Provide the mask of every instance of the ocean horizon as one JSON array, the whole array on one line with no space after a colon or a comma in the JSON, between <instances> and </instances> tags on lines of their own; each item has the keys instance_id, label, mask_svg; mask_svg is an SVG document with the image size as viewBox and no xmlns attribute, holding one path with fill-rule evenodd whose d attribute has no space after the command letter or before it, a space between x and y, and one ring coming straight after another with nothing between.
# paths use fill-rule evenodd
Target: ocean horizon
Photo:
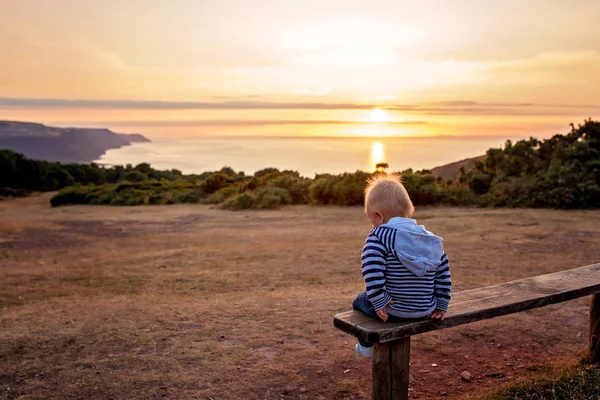
<instances>
[{"instance_id":1,"label":"ocean horizon","mask_svg":"<svg viewBox=\"0 0 600 400\"><path fill-rule=\"evenodd\" d=\"M400 171L411 168L415 170L429 169L468 158L484 155L489 148L502 147L507 140L518 140L523 138L442 136L436 137L288 137L213 137L196 138L183 137L177 138L157 138L148 143L135 143L130 146L110 150L95 162L107 166L148 163L157 169L177 169L187 174L218 170L225 166L250 174L267 167L298 171L302 176L311 177L316 174L327 173L337 174L359 170L369 171L374 170L376 162L388 162L391 171Z\"/></svg>"}]
</instances>

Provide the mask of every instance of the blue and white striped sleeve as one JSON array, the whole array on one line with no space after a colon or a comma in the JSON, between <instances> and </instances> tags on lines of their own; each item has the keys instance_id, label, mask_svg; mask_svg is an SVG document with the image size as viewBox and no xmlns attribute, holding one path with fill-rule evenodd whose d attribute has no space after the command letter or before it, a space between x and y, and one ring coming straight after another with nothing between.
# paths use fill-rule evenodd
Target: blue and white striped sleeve
<instances>
[{"instance_id":1,"label":"blue and white striped sleeve","mask_svg":"<svg viewBox=\"0 0 600 400\"><path fill-rule=\"evenodd\" d=\"M367 296L377 311L384 308L392 299L385 290L386 275L385 274L386 268L385 263L385 259L387 252L386 248L372 231L367 237L362 252L362 274L366 284L366 288Z\"/></svg>"},{"instance_id":2,"label":"blue and white striped sleeve","mask_svg":"<svg viewBox=\"0 0 600 400\"><path fill-rule=\"evenodd\" d=\"M434 293L437 300L437 304L436 308L443 311L447 311L448 307L451 297L451 278L449 269L450 265L446 253L444 253L441 259L441 264L437 267L435 276L434 285Z\"/></svg>"}]
</instances>

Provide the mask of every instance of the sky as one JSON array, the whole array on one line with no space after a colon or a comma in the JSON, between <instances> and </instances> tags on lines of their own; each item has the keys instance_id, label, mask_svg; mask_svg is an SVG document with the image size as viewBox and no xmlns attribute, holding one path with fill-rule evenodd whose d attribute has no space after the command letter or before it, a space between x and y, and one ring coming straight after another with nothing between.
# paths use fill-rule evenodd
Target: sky
<instances>
[{"instance_id":1,"label":"sky","mask_svg":"<svg viewBox=\"0 0 600 400\"><path fill-rule=\"evenodd\" d=\"M569 123L600 115L600 2L596 0L533 0L521 1L451 0L129 0L0 0L0 119L31 121L61 126L98 126L153 136L236 135L395 136L444 135L547 136L568 130Z\"/></svg>"}]
</instances>

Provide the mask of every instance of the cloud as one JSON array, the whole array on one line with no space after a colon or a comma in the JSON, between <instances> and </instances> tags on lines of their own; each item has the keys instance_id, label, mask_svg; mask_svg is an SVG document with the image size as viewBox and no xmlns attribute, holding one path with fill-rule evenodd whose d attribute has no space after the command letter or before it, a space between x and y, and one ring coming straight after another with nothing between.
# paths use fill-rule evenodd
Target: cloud
<instances>
[{"instance_id":1,"label":"cloud","mask_svg":"<svg viewBox=\"0 0 600 400\"><path fill-rule=\"evenodd\" d=\"M273 110L324 110L347 109L370 109L377 106L368 104L338 103L296 102L276 102L242 101L205 102L183 101L170 101L150 100L146 101L128 100L91 100L61 99L9 98L0 98L0 107L46 108L109 108L132 109L182 109L231 110L241 109L250 110L254 109Z\"/></svg>"},{"instance_id":2,"label":"cloud","mask_svg":"<svg viewBox=\"0 0 600 400\"><path fill-rule=\"evenodd\" d=\"M216 100L229 100L240 99L257 98L261 97L261 95L255 94L249 94L251 95L237 96L220 95L214 96L215 101Z\"/></svg>"},{"instance_id":3,"label":"cloud","mask_svg":"<svg viewBox=\"0 0 600 400\"><path fill-rule=\"evenodd\" d=\"M312 94L312 92L310 89L302 88L297 88L292 90L292 94L297 95Z\"/></svg>"},{"instance_id":4,"label":"cloud","mask_svg":"<svg viewBox=\"0 0 600 400\"><path fill-rule=\"evenodd\" d=\"M500 115L572 115L573 111L578 111L593 114L600 114L600 105L584 104L546 104L481 102L466 100L397 104L357 103L299 102L271 102L247 100L231 100L214 102L172 101L149 100L145 101L131 100L99 100L15 98L0 97L0 108L19 108L36 109L45 108L68 109L80 108L99 109L128 109L173 110L191 109L204 110L370 110L374 108L382 108L389 111L408 112L415 114L447 115L451 114Z\"/></svg>"},{"instance_id":5,"label":"cloud","mask_svg":"<svg viewBox=\"0 0 600 400\"><path fill-rule=\"evenodd\" d=\"M201 44L194 50L185 54L185 58L178 60L183 63L188 63L192 62L191 66L199 67L198 65L211 68L222 69L253 68L269 68L276 67L281 65L281 60L266 48L257 45L251 46L240 43L230 43L226 45Z\"/></svg>"},{"instance_id":6,"label":"cloud","mask_svg":"<svg viewBox=\"0 0 600 400\"><path fill-rule=\"evenodd\" d=\"M169 127L173 126L180 127L184 126L193 127L240 127L263 126L278 126L301 125L396 125L406 126L427 124L427 121L401 121L379 122L365 121L343 120L191 120L170 120L166 121L162 120L160 121L102 121L101 123L106 125L124 127ZM89 122L73 122L80 125L90 124Z\"/></svg>"},{"instance_id":7,"label":"cloud","mask_svg":"<svg viewBox=\"0 0 600 400\"><path fill-rule=\"evenodd\" d=\"M331 92L331 88L327 87L321 87L321 88L313 90L305 88L297 88L292 90L292 94L297 95L306 95L323 96L328 94Z\"/></svg>"}]
</instances>

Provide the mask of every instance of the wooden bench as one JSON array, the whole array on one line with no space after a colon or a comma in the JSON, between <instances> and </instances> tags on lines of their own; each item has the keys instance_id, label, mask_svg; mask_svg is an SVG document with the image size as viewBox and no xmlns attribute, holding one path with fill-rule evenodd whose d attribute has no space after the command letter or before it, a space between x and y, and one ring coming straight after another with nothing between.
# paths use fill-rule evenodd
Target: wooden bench
<instances>
[{"instance_id":1,"label":"wooden bench","mask_svg":"<svg viewBox=\"0 0 600 400\"><path fill-rule=\"evenodd\" d=\"M334 326L343 331L363 341L374 343L374 352L372 360L372 398L376 400L408 400L410 349L410 336L418 334L520 312L570 300L593 294L590 310L590 333L589 346L591 359L595 362L600 362L600 293L600 270L600 263L587 266L555 273L527 278L502 284L454 293L446 319L442 322L430 320L395 322L384 322L376 320L356 311L351 311L338 314L334 318Z\"/></svg>"}]
</instances>

